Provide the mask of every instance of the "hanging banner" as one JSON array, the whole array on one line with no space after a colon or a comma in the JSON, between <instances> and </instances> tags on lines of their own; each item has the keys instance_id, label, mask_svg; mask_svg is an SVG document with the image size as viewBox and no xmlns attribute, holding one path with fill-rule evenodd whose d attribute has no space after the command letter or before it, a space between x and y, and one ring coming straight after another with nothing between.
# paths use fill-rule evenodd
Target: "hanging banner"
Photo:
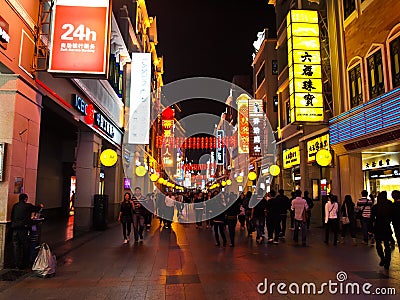
<instances>
[{"instance_id":1,"label":"hanging banner","mask_svg":"<svg viewBox=\"0 0 400 300\"><path fill-rule=\"evenodd\" d=\"M57 0L54 7L52 20L51 47L48 72L71 75L76 74L82 77L107 77L108 58L110 35L110 0Z\"/></svg>"},{"instance_id":2,"label":"hanging banner","mask_svg":"<svg viewBox=\"0 0 400 300\"><path fill-rule=\"evenodd\" d=\"M263 112L263 101L259 100L251 99L249 102L249 122L251 126L249 133L249 151L251 157L258 157L262 156L263 134L264 123Z\"/></svg>"},{"instance_id":3,"label":"hanging banner","mask_svg":"<svg viewBox=\"0 0 400 300\"><path fill-rule=\"evenodd\" d=\"M129 127L128 144L149 144L150 120L151 89L151 53L132 53L131 72L131 85L130 96L129 119Z\"/></svg>"},{"instance_id":4,"label":"hanging banner","mask_svg":"<svg viewBox=\"0 0 400 300\"><path fill-rule=\"evenodd\" d=\"M248 112L248 99L239 99L237 100L238 112L238 151L240 154L249 153L249 133Z\"/></svg>"},{"instance_id":5,"label":"hanging banner","mask_svg":"<svg viewBox=\"0 0 400 300\"><path fill-rule=\"evenodd\" d=\"M225 134L223 130L217 130L216 135L216 144L217 142L216 149L216 164L219 165L223 165L225 162L224 152L225 146L222 141L225 136Z\"/></svg>"},{"instance_id":6,"label":"hanging banner","mask_svg":"<svg viewBox=\"0 0 400 300\"><path fill-rule=\"evenodd\" d=\"M290 114L292 122L299 123L321 122L324 120L323 105L322 80L320 46L318 15L318 11L300 10L290 10L287 16L288 61L289 73Z\"/></svg>"}]
</instances>

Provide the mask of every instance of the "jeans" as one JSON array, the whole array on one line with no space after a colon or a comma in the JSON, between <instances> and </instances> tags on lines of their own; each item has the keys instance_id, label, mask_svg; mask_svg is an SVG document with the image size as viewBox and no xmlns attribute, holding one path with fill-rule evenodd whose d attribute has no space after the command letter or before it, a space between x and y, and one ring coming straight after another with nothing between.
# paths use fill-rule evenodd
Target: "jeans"
<instances>
[{"instance_id":1,"label":"jeans","mask_svg":"<svg viewBox=\"0 0 400 300\"><path fill-rule=\"evenodd\" d=\"M29 249L30 245L28 233L28 229L22 228L24 229L13 229L12 238L14 254L15 263L17 268L23 269L29 266Z\"/></svg>"},{"instance_id":2,"label":"jeans","mask_svg":"<svg viewBox=\"0 0 400 300\"><path fill-rule=\"evenodd\" d=\"M279 240L280 226L280 215L272 215L267 217L267 221L269 224L268 228L267 226L268 232L268 239L274 239L274 241L278 241Z\"/></svg>"},{"instance_id":3,"label":"jeans","mask_svg":"<svg viewBox=\"0 0 400 300\"><path fill-rule=\"evenodd\" d=\"M229 216L227 217L227 221L229 233L231 244L234 245L235 234L235 230L237 222L237 217Z\"/></svg>"},{"instance_id":4,"label":"jeans","mask_svg":"<svg viewBox=\"0 0 400 300\"><path fill-rule=\"evenodd\" d=\"M259 217L255 217L255 222L257 234L256 238L259 239L259 238L263 237L265 222L265 217L261 217L261 216Z\"/></svg>"},{"instance_id":5,"label":"jeans","mask_svg":"<svg viewBox=\"0 0 400 300\"><path fill-rule=\"evenodd\" d=\"M136 242L139 238L139 236L142 237L144 228L144 219L143 215L135 213L134 215L133 213L133 220L134 236Z\"/></svg>"},{"instance_id":6,"label":"jeans","mask_svg":"<svg viewBox=\"0 0 400 300\"><path fill-rule=\"evenodd\" d=\"M220 232L223 241L223 245L226 246L225 226L226 225L222 222L215 222L214 220L214 229L215 237L217 245L220 245L219 234Z\"/></svg>"},{"instance_id":7,"label":"jeans","mask_svg":"<svg viewBox=\"0 0 400 300\"><path fill-rule=\"evenodd\" d=\"M305 244L306 244L307 229L306 228L306 222L304 222L301 220L296 220L295 218L294 223L294 234L293 239L296 243L298 242L298 238L299 228L301 228L302 234L302 243Z\"/></svg>"},{"instance_id":8,"label":"jeans","mask_svg":"<svg viewBox=\"0 0 400 300\"><path fill-rule=\"evenodd\" d=\"M337 218L329 218L327 224L326 222L325 231L325 243L328 243L329 241L329 234L331 228L334 234L334 240L333 244L335 245L337 244L339 225L339 219Z\"/></svg>"},{"instance_id":9,"label":"jeans","mask_svg":"<svg viewBox=\"0 0 400 300\"><path fill-rule=\"evenodd\" d=\"M370 218L368 218L362 217L360 221L361 222L361 226L363 237L364 242L368 242L369 236L369 232L371 232L370 227L371 227L370 223Z\"/></svg>"},{"instance_id":10,"label":"jeans","mask_svg":"<svg viewBox=\"0 0 400 300\"><path fill-rule=\"evenodd\" d=\"M124 239L127 239L127 236L128 238L131 232L131 230L132 222L130 221L126 222L121 222L122 226L123 234Z\"/></svg>"},{"instance_id":11,"label":"jeans","mask_svg":"<svg viewBox=\"0 0 400 300\"><path fill-rule=\"evenodd\" d=\"M202 226L202 221L203 209L195 209L196 225L198 226Z\"/></svg>"}]
</instances>

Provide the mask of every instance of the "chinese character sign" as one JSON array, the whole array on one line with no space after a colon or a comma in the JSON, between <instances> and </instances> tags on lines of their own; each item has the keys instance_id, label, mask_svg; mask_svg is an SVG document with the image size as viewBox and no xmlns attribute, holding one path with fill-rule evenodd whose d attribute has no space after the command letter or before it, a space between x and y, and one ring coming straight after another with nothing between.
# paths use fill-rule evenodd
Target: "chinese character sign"
<instances>
[{"instance_id":1,"label":"chinese character sign","mask_svg":"<svg viewBox=\"0 0 400 300\"><path fill-rule=\"evenodd\" d=\"M49 72L59 73L86 74L91 76L95 75L104 76L107 74L109 42L110 22L110 0L92 0L88 1L70 0L57 0L55 5L52 26L53 29L51 39L52 44L49 62Z\"/></svg>"},{"instance_id":2,"label":"chinese character sign","mask_svg":"<svg viewBox=\"0 0 400 300\"><path fill-rule=\"evenodd\" d=\"M300 150L299 146L297 146L290 149L283 150L283 168L286 169L287 169L300 164Z\"/></svg>"},{"instance_id":3,"label":"chinese character sign","mask_svg":"<svg viewBox=\"0 0 400 300\"><path fill-rule=\"evenodd\" d=\"M288 59L289 75L290 110L292 122L321 122L324 120L323 107L322 81L318 15L317 11L299 10L291 10L287 16Z\"/></svg>"},{"instance_id":4,"label":"chinese character sign","mask_svg":"<svg viewBox=\"0 0 400 300\"><path fill-rule=\"evenodd\" d=\"M307 161L308 163L316 161L316 154L320 149L330 150L329 141L329 134L325 134L325 135L317 137L317 138L307 141Z\"/></svg>"},{"instance_id":5,"label":"chinese character sign","mask_svg":"<svg viewBox=\"0 0 400 300\"><path fill-rule=\"evenodd\" d=\"M240 154L249 153L249 132L248 111L248 99L241 99L237 101L238 109L238 151Z\"/></svg>"},{"instance_id":6,"label":"chinese character sign","mask_svg":"<svg viewBox=\"0 0 400 300\"><path fill-rule=\"evenodd\" d=\"M222 130L217 130L216 135L216 164L219 165L223 165L225 161L224 157L224 153L225 145L223 145L223 139L225 135L224 131Z\"/></svg>"},{"instance_id":7,"label":"chinese character sign","mask_svg":"<svg viewBox=\"0 0 400 300\"><path fill-rule=\"evenodd\" d=\"M263 104L262 100L258 100L250 99L249 102L249 121L250 125L249 132L249 148L250 156L254 157L258 157L262 156L262 152L264 127L264 123Z\"/></svg>"}]
</instances>

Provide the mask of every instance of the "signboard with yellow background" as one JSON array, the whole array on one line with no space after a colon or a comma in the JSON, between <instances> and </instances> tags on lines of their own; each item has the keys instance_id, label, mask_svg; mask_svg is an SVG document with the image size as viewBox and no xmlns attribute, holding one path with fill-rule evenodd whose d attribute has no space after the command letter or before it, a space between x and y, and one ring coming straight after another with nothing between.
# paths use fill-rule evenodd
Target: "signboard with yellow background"
<instances>
[{"instance_id":1,"label":"signboard with yellow background","mask_svg":"<svg viewBox=\"0 0 400 300\"><path fill-rule=\"evenodd\" d=\"M283 150L283 168L286 169L287 169L300 164L300 150L299 146L297 146L290 149Z\"/></svg>"},{"instance_id":2,"label":"signboard with yellow background","mask_svg":"<svg viewBox=\"0 0 400 300\"><path fill-rule=\"evenodd\" d=\"M288 61L289 75L290 113L292 122L297 123L304 123L321 122L324 120L323 105L321 62L318 18L318 11L301 10L291 10L287 16Z\"/></svg>"},{"instance_id":3,"label":"signboard with yellow background","mask_svg":"<svg viewBox=\"0 0 400 300\"><path fill-rule=\"evenodd\" d=\"M330 150L329 141L329 134L325 134L325 135L320 136L311 140L307 141L307 161L308 163L316 161L316 153L320 150L324 149L329 151Z\"/></svg>"}]
</instances>

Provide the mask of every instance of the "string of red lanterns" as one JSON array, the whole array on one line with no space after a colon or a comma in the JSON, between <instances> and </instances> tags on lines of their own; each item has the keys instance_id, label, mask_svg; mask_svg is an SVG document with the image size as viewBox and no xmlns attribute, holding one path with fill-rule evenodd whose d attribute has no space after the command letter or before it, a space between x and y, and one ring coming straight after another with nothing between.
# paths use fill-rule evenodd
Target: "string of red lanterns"
<instances>
[{"instance_id":1,"label":"string of red lanterns","mask_svg":"<svg viewBox=\"0 0 400 300\"><path fill-rule=\"evenodd\" d=\"M156 147L161 148L167 145L170 147L176 148L179 147L185 149L217 149L217 144L216 137L191 137L187 138L181 137L172 137L156 136ZM221 138L221 143L220 147L237 147L237 136L228 136Z\"/></svg>"}]
</instances>

